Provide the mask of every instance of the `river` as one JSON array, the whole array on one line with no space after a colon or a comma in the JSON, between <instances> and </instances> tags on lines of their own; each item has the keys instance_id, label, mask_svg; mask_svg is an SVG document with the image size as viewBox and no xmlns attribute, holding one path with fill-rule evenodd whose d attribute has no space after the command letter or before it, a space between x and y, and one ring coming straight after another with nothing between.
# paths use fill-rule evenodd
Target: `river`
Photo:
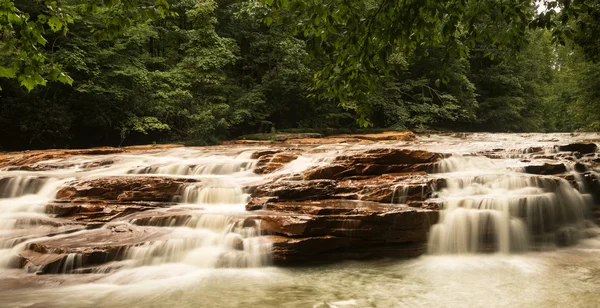
<instances>
[{"instance_id":1,"label":"river","mask_svg":"<svg viewBox=\"0 0 600 308\"><path fill-rule=\"evenodd\" d=\"M41 162L61 166L44 170L0 170L0 178L6 178L0 201L0 307L395 307L594 307L600 300L600 230L592 223L590 213L594 206L588 191L570 188L566 180L551 178L551 185L518 169L530 163L532 155L522 149L540 147L545 156L555 152L554 145L583 140L600 140L599 136L591 134L576 135L558 134L547 135L476 134L466 137L422 136L416 141L396 143L334 144L305 147L298 158L272 174L260 175L253 173L258 161L252 157L255 147L181 148L106 155L76 155ZM261 223L239 225L237 217L254 217L244 208L251 195L247 187L261 184L278 175L296 173L333 162L331 157L355 150L371 149L376 147L402 147L450 153L455 156L446 158L435 176L445 178L448 184L434 193L444 201L444 210L429 237L429 252L412 259L381 258L373 260L347 261L316 265L274 266L267 256L271 245L261 234ZM149 175L203 181L182 184L178 197L168 206L111 219L92 229L90 221L76 223L48 212L47 204L53 204L59 190L72 182L116 176L139 177ZM57 273L43 272L43 266L15 266L15 258L33 243L53 240L67 246L80 238L92 240L91 233L111 228L142 226L144 232L161 232L160 237L133 245L110 265L74 274L85 267L77 253L66 253ZM535 211L520 219L510 204L513 199L523 200L524 195ZM502 157L493 159L472 153L503 148ZM116 161L101 168L86 168L90 163L104 161L108 158ZM174 223L174 215L180 211L191 217L183 223ZM488 246L490 231L494 242L491 253ZM540 219L544 220L541 232L536 234ZM566 247L553 243L567 239ZM573 173L573 166L565 162L569 173ZM482 231L472 226L485 226ZM273 146L259 146L263 150Z\"/></svg>"}]
</instances>

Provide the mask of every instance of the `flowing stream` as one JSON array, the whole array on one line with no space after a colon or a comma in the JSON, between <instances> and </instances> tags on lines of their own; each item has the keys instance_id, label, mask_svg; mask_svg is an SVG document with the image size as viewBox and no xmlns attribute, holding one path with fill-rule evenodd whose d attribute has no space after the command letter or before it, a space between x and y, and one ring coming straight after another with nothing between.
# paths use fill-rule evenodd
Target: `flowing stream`
<instances>
[{"instance_id":1,"label":"flowing stream","mask_svg":"<svg viewBox=\"0 0 600 308\"><path fill-rule=\"evenodd\" d=\"M441 307L591 307L600 301L600 233L590 219L594 204L591 194L577 172L572 172L578 188L565 179L527 174L523 170L531 159L530 148L541 147L546 154L557 153L552 144L573 141L573 136L562 134L543 135L471 134L469 139L432 135L411 143L359 144L336 144L312 146L302 155L273 174L261 175L253 173L257 163L251 153L269 147L238 147L179 148L136 154L76 156L44 162L64 166L44 171L0 171L0 307L422 307L435 305ZM269 257L271 243L261 236L261 222L244 209L249 197L248 188L285 174L297 174L314 166L327 165L332 158L349 150L369 149L373 147L400 147L450 153L433 175L445 179L445 185L434 189L434 198L441 200L442 208L439 222L430 228L427 254L413 260L394 260L348 261L330 265L284 268L272 266ZM160 235L156 239L126 248L122 259L88 271L81 267L81 255L71 254L57 271L40 275L42 268L15 269L16 255L30 243L89 231L46 213L46 205L53 202L59 189L75 180L104 178L111 176L144 177L168 177L191 180L182 186L173 206L132 215L105 224L99 228L144 228ZM406 203L406 188L398 187L391 198L393 203ZM504 156L493 159L472 153L502 148ZM85 167L108 159L114 162L100 168ZM600 140L598 135L585 135L578 138ZM574 163L566 167L574 171Z\"/></svg>"}]
</instances>

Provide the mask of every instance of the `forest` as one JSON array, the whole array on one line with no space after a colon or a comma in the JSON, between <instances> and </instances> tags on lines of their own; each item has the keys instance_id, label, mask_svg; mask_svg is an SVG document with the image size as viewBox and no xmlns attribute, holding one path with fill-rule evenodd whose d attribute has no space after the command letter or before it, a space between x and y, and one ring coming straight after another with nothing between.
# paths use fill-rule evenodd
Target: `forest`
<instances>
[{"instance_id":1,"label":"forest","mask_svg":"<svg viewBox=\"0 0 600 308\"><path fill-rule=\"evenodd\" d=\"M361 130L468 131L505 132L567 132L600 130L600 24L600 5L595 1L553 1L542 3L520 0L452 1L442 4L431 1L410 1L362 0L358 1L246 0L158 0L101 1L67 0L0 0L0 150L51 148L75 148L107 145L116 146L145 143L180 142L191 145L213 144L222 140L278 132L316 132L326 134Z\"/></svg>"}]
</instances>

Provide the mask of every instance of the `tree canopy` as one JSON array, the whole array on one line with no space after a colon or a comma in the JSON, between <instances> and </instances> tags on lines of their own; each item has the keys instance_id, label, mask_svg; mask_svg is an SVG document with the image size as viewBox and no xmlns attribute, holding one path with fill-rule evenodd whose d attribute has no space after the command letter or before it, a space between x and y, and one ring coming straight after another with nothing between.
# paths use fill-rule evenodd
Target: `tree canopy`
<instances>
[{"instance_id":1,"label":"tree canopy","mask_svg":"<svg viewBox=\"0 0 600 308\"><path fill-rule=\"evenodd\" d=\"M368 124L375 129L522 131L600 130L599 72L598 5L593 1L543 1L544 9L536 8L536 2L520 0L486 1L374 0L347 1L271 0L122 0L88 1L0 0L0 126L3 130L0 149L95 146L171 141L201 144L257 133L268 139L276 131L300 131L328 133L353 131Z\"/></svg>"}]
</instances>

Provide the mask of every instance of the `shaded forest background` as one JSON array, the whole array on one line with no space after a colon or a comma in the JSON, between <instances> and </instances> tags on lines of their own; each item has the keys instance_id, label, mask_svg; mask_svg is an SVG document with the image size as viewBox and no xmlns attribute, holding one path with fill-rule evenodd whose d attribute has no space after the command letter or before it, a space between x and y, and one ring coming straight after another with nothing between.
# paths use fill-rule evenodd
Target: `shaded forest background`
<instances>
[{"instance_id":1,"label":"shaded forest background","mask_svg":"<svg viewBox=\"0 0 600 308\"><path fill-rule=\"evenodd\" d=\"M264 20L270 11L258 1L210 0L171 0L171 10L178 13L163 19L133 25L116 39L100 41L89 31L103 20L80 14L84 0L61 1L74 19L68 33L47 33L44 52L49 59L60 64L74 81L73 86L52 82L28 92L16 79L0 78L0 150L65 147L72 148L106 145L122 145L158 142L183 142L194 145L209 144L250 134L295 131L331 133L359 130L354 112L341 108L335 100L325 100L311 91L314 75L322 66L320 59L308 56L303 35L293 35L289 28L293 22L267 26ZM448 58L442 47L418 49L410 54L397 53L386 62L395 73L381 78L366 99L371 107L365 111L372 124L372 129L514 132L600 131L600 65L587 60L584 51L571 42L561 45L552 42L550 31L538 29L526 33L526 44L517 50L492 48L493 42L481 42L466 54L457 54ZM46 8L33 0L20 0L14 5L33 16ZM446 64L445 83L437 82L442 61ZM10 55L2 54L0 64L7 65L11 60Z\"/></svg>"}]
</instances>

